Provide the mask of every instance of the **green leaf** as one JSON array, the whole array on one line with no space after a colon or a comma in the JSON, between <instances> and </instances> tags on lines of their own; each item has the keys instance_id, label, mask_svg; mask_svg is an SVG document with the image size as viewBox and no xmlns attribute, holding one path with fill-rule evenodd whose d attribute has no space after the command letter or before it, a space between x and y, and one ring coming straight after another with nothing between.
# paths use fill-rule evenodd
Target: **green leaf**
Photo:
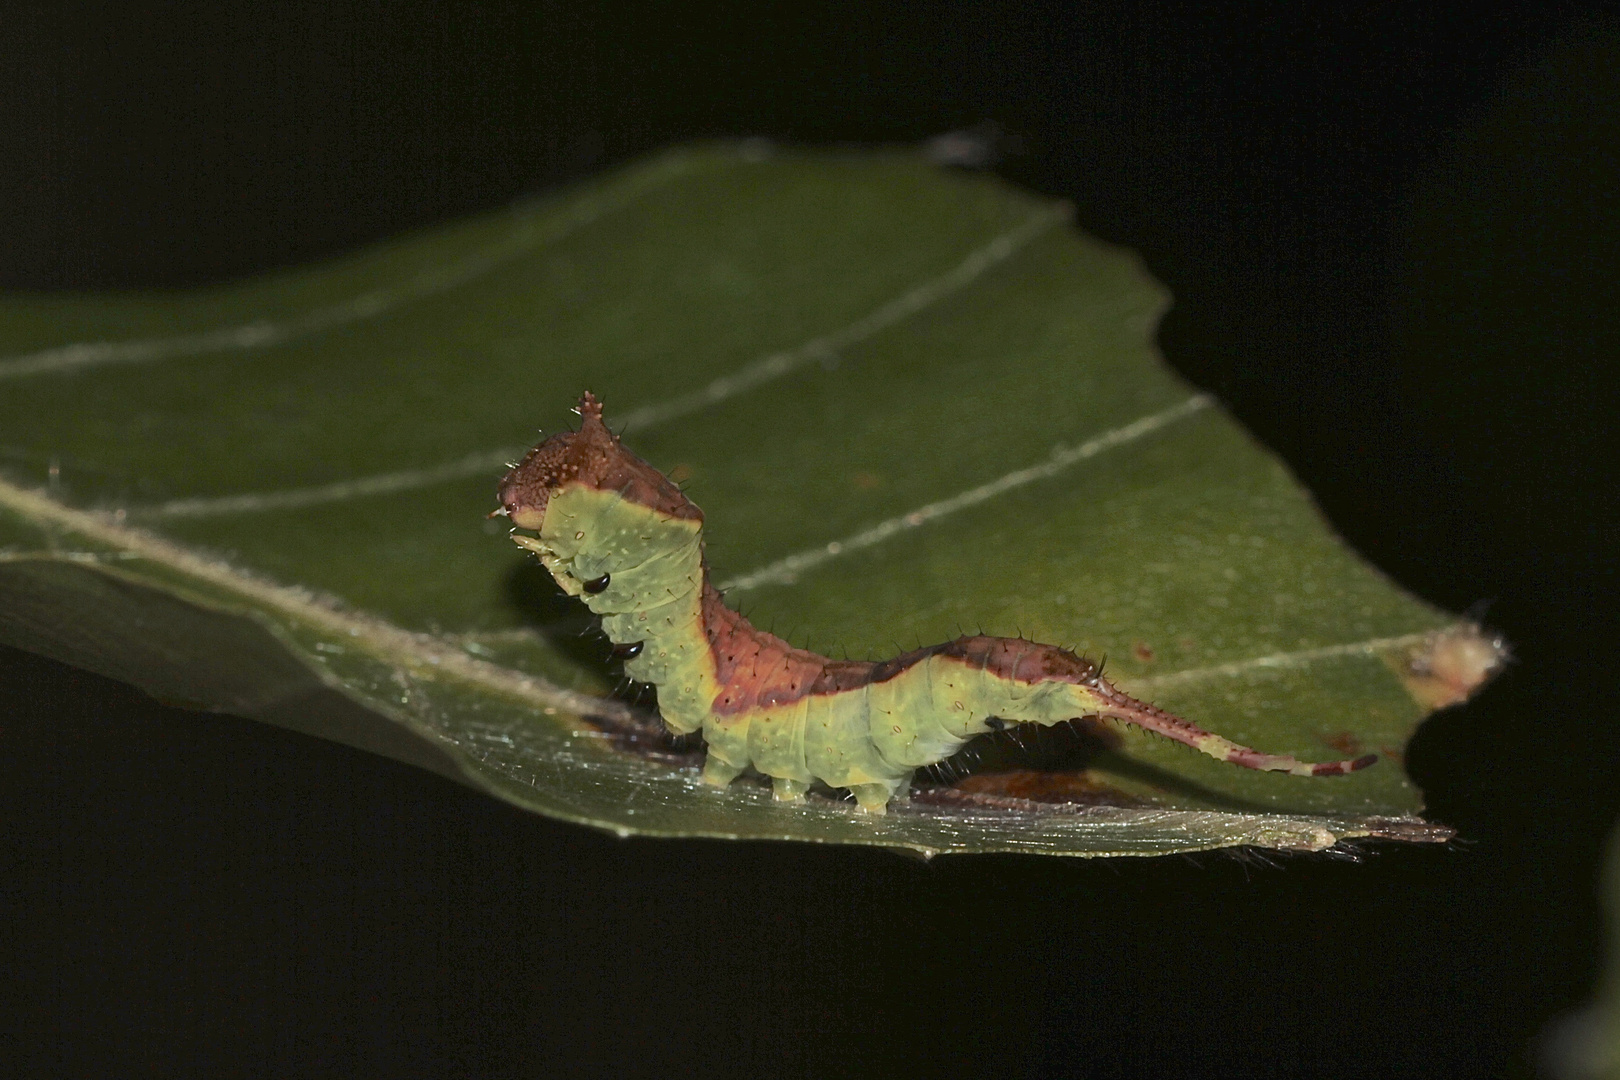
<instances>
[{"instance_id":1,"label":"green leaf","mask_svg":"<svg viewBox=\"0 0 1620 1080\"><path fill-rule=\"evenodd\" d=\"M1334 538L1286 469L1158 360L1150 338L1168 299L1132 255L1075 233L1065 209L984 177L940 172L910 153L772 153L747 145L695 147L664 155L562 197L474 219L311 268L189 294L0 298L0 640L124 678L163 698L250 715L414 762L541 813L629 834L798 839L943 851L1148 854L1245 844L1315 850L1356 835L1436 839L1398 758L1421 716L1478 686L1498 654L1473 628L1402 593ZM1130 730L1084 764L1093 806L1044 806L984 783L869 818L829 798L783 807L746 782L720 793L698 785L694 770L621 749L586 717L632 723L583 613L485 517L502 469L588 387L604 398L633 450L681 480L706 514L712 572L757 623L822 651L877 656L973 630L1030 636L1105 655L1117 683L1244 744L1319 760L1372 750L1391 759L1350 777L1313 780L1244 771Z\"/></svg>"}]
</instances>

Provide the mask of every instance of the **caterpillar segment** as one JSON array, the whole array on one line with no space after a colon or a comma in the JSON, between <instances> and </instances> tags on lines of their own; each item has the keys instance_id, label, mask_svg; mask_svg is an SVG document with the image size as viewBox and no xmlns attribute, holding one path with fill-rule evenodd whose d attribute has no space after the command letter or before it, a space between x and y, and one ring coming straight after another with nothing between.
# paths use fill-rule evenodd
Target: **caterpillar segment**
<instances>
[{"instance_id":1,"label":"caterpillar segment","mask_svg":"<svg viewBox=\"0 0 1620 1080\"><path fill-rule=\"evenodd\" d=\"M1315 777L1349 773L1374 763L1376 754L1350 760L1311 763L1249 749L1117 690L1090 661L1058 647L1014 638L967 636L879 662L830 660L759 630L727 605L708 580L702 545L703 514L666 477L624 448L603 423L601 404L588 392L580 401L581 429L547 438L507 474L500 487L498 510L515 525L513 541L537 556L563 589L598 614L630 677L656 686L660 716L674 733L702 731L707 750L702 779L722 787L750 768L771 778L775 798L796 801L816 782L849 790L862 810L880 814L896 798L905 798L914 770L945 760L973 737L1014 724L1054 725L1078 717L1110 717L1150 730L1222 761L1248 768Z\"/></svg>"}]
</instances>

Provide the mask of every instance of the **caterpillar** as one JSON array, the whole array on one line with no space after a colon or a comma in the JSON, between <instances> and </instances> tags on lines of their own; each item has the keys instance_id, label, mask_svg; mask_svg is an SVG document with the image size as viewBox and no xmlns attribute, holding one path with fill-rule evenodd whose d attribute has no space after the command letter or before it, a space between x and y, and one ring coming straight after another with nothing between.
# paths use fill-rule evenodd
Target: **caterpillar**
<instances>
[{"instance_id":1,"label":"caterpillar","mask_svg":"<svg viewBox=\"0 0 1620 1080\"><path fill-rule=\"evenodd\" d=\"M597 614L629 678L654 685L662 721L676 734L701 731L707 748L701 779L724 787L750 767L771 778L775 798L795 802L817 781L850 791L861 810L882 815L891 800L907 795L914 770L943 761L976 736L1020 724L1052 725L1083 717L1113 717L1237 766L1314 777L1346 774L1373 764L1377 755L1315 764L1242 746L1114 688L1094 663L1065 649L1018 638L967 636L877 662L828 659L755 628L711 586L703 550L703 514L667 477L626 449L604 423L601 402L587 392L578 405L581 428L547 437L506 474L498 489L499 506L491 515L510 519L514 543L537 556L562 589Z\"/></svg>"}]
</instances>

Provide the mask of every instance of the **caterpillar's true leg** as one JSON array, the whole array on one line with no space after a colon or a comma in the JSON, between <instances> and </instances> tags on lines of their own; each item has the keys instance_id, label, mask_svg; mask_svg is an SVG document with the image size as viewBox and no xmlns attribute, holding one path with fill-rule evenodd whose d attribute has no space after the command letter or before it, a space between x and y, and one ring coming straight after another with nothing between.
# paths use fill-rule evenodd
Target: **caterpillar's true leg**
<instances>
[{"instance_id":1,"label":"caterpillar's true leg","mask_svg":"<svg viewBox=\"0 0 1620 1080\"><path fill-rule=\"evenodd\" d=\"M717 787L726 787L742 772L745 766L735 766L720 759L711 750L706 756L701 778L704 783Z\"/></svg>"},{"instance_id":2,"label":"caterpillar's true leg","mask_svg":"<svg viewBox=\"0 0 1620 1080\"><path fill-rule=\"evenodd\" d=\"M790 802L796 802L802 800L810 785L810 783L789 778L773 777L772 782L774 798L779 801Z\"/></svg>"}]
</instances>

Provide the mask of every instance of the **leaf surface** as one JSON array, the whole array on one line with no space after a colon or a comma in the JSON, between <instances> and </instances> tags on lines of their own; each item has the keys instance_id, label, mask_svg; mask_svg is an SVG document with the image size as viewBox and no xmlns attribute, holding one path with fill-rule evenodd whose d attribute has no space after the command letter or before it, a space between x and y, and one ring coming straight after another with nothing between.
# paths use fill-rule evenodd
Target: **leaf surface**
<instances>
[{"instance_id":1,"label":"leaf surface","mask_svg":"<svg viewBox=\"0 0 1620 1080\"><path fill-rule=\"evenodd\" d=\"M188 294L0 299L0 640L124 678L164 698L258 717L423 765L539 812L628 834L779 838L951 851L1148 854L1243 844L1314 850L1357 835L1434 838L1399 753L1429 708L1464 698L1497 659L1478 631L1400 591L1335 538L1286 469L1157 358L1151 336L1169 298L1132 255L1076 233L1063 208L984 177L941 172L908 153L763 153L755 146L700 146L665 154L568 194L397 241L319 266ZM1318 761L1371 751L1391 759L1349 777L1310 780L1244 771L1125 728L1081 762L1093 805L1047 805L983 780L872 820L831 799L778 807L762 788L702 789L691 768L617 748L588 717L633 724L588 617L484 517L503 468L588 387L603 398L632 449L681 481L705 514L713 576L756 623L822 652L876 657L972 631L1033 637L1104 656L1117 684L1242 743Z\"/></svg>"}]
</instances>

